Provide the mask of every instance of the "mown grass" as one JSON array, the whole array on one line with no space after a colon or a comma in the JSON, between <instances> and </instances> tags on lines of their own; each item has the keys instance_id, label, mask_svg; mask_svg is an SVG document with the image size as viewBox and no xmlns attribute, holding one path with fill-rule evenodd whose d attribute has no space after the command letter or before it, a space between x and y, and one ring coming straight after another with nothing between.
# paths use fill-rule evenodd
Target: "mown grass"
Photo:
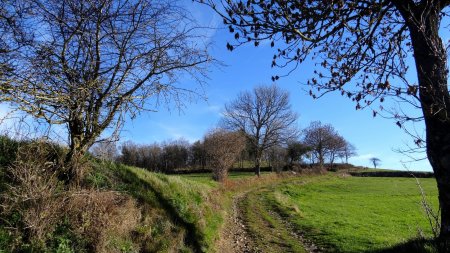
<instances>
[{"instance_id":1,"label":"mown grass","mask_svg":"<svg viewBox=\"0 0 450 253\"><path fill-rule=\"evenodd\" d=\"M340 178L333 176L323 176L304 180L298 180L297 183L281 184L271 189L268 201L278 206L280 212L308 237L320 246L329 251L338 252L373 252L391 248L417 237L419 232L428 237L432 235L431 228L421 205L421 194L414 178L362 178L358 177ZM437 192L435 179L420 179L421 184L425 191L432 206L437 210Z\"/></svg>"}]
</instances>

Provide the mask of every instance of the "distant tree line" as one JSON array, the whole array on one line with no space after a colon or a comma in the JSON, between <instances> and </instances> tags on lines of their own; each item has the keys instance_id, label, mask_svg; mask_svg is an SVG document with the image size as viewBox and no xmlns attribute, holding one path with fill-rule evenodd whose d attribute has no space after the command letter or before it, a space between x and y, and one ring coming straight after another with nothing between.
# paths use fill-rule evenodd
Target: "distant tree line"
<instances>
[{"instance_id":1,"label":"distant tree line","mask_svg":"<svg viewBox=\"0 0 450 253\"><path fill-rule=\"evenodd\" d=\"M152 171L169 173L181 170L211 170L216 169L218 163L217 155L221 154L221 162L226 159L231 168L254 168L257 154L249 138L239 139L235 138L240 145L235 145L226 138L219 138L225 130L213 130L202 139L191 143L185 139L181 139L150 144L140 144L130 141L122 142L118 147L112 142L97 143L91 150L92 154L101 159L118 161L127 165L139 167ZM275 145L264 151L259 162L266 167L270 167L275 171L287 170L299 165L312 166L323 168L332 168L336 162L348 163L348 159L356 154L356 148L337 132L332 125L314 121L305 129L301 133L301 138L289 141L285 144ZM240 132L241 136L246 137L246 133ZM233 132L229 132L228 136L233 136Z\"/></svg>"}]
</instances>

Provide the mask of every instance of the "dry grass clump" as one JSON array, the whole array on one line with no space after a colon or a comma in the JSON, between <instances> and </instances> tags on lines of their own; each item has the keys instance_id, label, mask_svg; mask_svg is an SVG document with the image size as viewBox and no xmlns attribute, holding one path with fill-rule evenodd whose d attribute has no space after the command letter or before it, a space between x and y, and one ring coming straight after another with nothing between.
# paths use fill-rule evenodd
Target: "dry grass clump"
<instances>
[{"instance_id":1,"label":"dry grass clump","mask_svg":"<svg viewBox=\"0 0 450 253\"><path fill-rule=\"evenodd\" d=\"M18 152L18 159L6 169L8 180L8 184L5 192L1 194L0 216L4 222L11 223L6 226L16 238L14 245L10 245L10 250L22 251L24 245L31 245L32 251L51 251L56 249L47 248L59 246L49 246L56 235L57 227L66 222L69 227L69 232L77 238L82 238L89 252L119 252L123 246L123 241L131 242L131 234L138 224L141 214L136 202L129 196L113 191L103 191L80 188L77 184L67 185L58 179L59 172L64 169L64 165L57 152L49 145L36 142L20 148ZM66 240L72 240L71 236L67 236ZM129 248L134 246L128 243Z\"/></svg>"},{"instance_id":2,"label":"dry grass clump","mask_svg":"<svg viewBox=\"0 0 450 253\"><path fill-rule=\"evenodd\" d=\"M7 185L7 191L2 194L2 215L12 215L17 214L22 218L21 227L15 229L24 231L26 236L40 242L43 242L47 234L52 232L56 224L61 219L61 207L63 204L60 193L60 184L56 177L57 163L49 161L49 145L30 144L19 149L18 154L18 158L11 166L7 168L7 175L10 179L10 184Z\"/></svg>"},{"instance_id":3,"label":"dry grass clump","mask_svg":"<svg viewBox=\"0 0 450 253\"><path fill-rule=\"evenodd\" d=\"M80 190L71 193L67 198L64 213L76 234L81 235L88 240L88 245L91 245L93 251L98 252L119 252L120 250L114 247L117 239L130 238L132 232L136 227L140 219L141 214L135 201L128 196L112 191L84 190Z\"/></svg>"}]
</instances>

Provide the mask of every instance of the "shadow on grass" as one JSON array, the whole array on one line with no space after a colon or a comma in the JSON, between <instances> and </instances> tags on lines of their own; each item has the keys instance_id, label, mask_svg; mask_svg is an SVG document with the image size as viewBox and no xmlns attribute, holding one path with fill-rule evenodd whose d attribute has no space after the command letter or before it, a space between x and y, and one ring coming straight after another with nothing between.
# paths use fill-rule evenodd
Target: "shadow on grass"
<instances>
[{"instance_id":1,"label":"shadow on grass","mask_svg":"<svg viewBox=\"0 0 450 253\"><path fill-rule=\"evenodd\" d=\"M399 244L392 247L378 250L364 251L367 253L424 253L439 252L436 247L436 243L434 240L426 239L413 239L403 243ZM439 251L442 252L448 252L446 251Z\"/></svg>"},{"instance_id":2,"label":"shadow on grass","mask_svg":"<svg viewBox=\"0 0 450 253\"><path fill-rule=\"evenodd\" d=\"M149 203L153 202L146 193L146 190L151 192L156 199L158 203L167 213L172 223L181 226L186 232L184 240L185 244L189 247L195 252L202 252L202 248L196 236L197 235L195 225L187 222L180 216L174 206L172 206L168 200L164 199L161 195L152 185L145 181L141 179L136 175L132 172L122 167L115 169L122 181L128 183L128 191L140 201Z\"/></svg>"}]
</instances>

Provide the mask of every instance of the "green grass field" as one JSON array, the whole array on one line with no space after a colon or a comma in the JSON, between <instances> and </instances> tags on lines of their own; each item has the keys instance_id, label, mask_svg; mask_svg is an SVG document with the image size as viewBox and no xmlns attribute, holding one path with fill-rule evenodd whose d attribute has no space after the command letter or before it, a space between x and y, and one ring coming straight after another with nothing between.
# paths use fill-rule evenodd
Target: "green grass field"
<instances>
[{"instance_id":1,"label":"green grass field","mask_svg":"<svg viewBox=\"0 0 450 253\"><path fill-rule=\"evenodd\" d=\"M300 230L305 232L306 236L325 249L336 252L350 252L377 251L390 248L417 237L420 231L426 236L432 236L431 228L421 205L421 195L415 179L405 178L368 178L356 177L340 178L333 176L324 176L279 185L271 188L266 199L273 205ZM427 194L429 203L437 210L437 192L435 179L420 179L421 184Z\"/></svg>"},{"instance_id":2,"label":"green grass field","mask_svg":"<svg viewBox=\"0 0 450 253\"><path fill-rule=\"evenodd\" d=\"M291 235L292 230L299 231L316 245L330 252L377 252L390 249L414 239L421 235L428 237L432 236L431 228L422 207L420 190L415 179L407 178L341 177L331 174L272 179L258 186L258 180L253 173L230 173L230 180L246 182L247 178L251 184L241 184L235 189L225 189L211 179L210 173L169 176L158 174L135 168L128 168L134 175L153 186L153 190L177 212L177 216L192 225L201 247L207 252L212 252L214 243L223 220L223 214L231 207L229 202L235 193L251 190L239 206L245 214L250 232L260 249L272 252L305 252L301 242ZM436 210L437 204L437 193L435 179L420 179L421 185L426 193L429 202ZM211 192L218 198L211 202ZM271 174L266 172L262 179L266 178ZM219 201L224 202L219 206L215 202ZM290 229L286 228L286 224L290 224ZM215 212L211 207L215 205Z\"/></svg>"},{"instance_id":3,"label":"green grass field","mask_svg":"<svg viewBox=\"0 0 450 253\"><path fill-rule=\"evenodd\" d=\"M212 186L216 186L218 183L212 180L212 173L197 173L193 174L185 174L179 175L180 177L192 180L198 182L206 184ZM243 179L256 176L254 172L230 172L228 176L228 179L232 180L237 179ZM261 172L261 175L267 175L271 173L272 172Z\"/></svg>"},{"instance_id":4,"label":"green grass field","mask_svg":"<svg viewBox=\"0 0 450 253\"><path fill-rule=\"evenodd\" d=\"M355 177L339 177L335 174L277 178L271 173L266 173L259 179L251 172L231 172L229 176L231 186L224 187L212 180L211 173L190 174L176 176L159 174L132 167L120 166L120 170L129 178L125 188L129 192L153 206L158 202L162 209L172 212L172 216L184 223L180 230L192 229L199 247L206 252L214 252L214 245L224 220L225 213L229 211L232 197L241 192L250 191L239 205L247 220L247 224L253 239L263 252L306 252L299 240L292 236L289 229L299 231L307 238L328 252L376 252L395 247L415 238L421 233L427 237L431 236L431 228L422 208L420 191L415 179L405 178ZM435 179L419 179L431 205L437 208L437 193ZM169 231L154 234L164 241L164 236L169 236ZM286 229L286 223L292 225Z\"/></svg>"},{"instance_id":5,"label":"green grass field","mask_svg":"<svg viewBox=\"0 0 450 253\"><path fill-rule=\"evenodd\" d=\"M227 213L231 213L232 199L238 194L242 197L237 205L245 217L245 223L253 240L263 252L307 252L298 236L294 232L301 235L328 252L377 252L394 248L416 238L421 234L428 238L432 235L430 226L422 208L420 191L415 179L401 178L341 177L334 173L323 175L302 175L287 173L283 176L265 172L259 179L251 172L232 172L224 185L212 180L210 173L182 175L178 176L155 173L142 169L111 163L95 163L93 171L88 175L85 183L95 189L104 191L113 190L128 194L138 201L142 216L139 223L133 230L133 236L118 244L117 248L128 248L124 252L144 251L149 252L217 252L216 244ZM437 205L437 193L435 179L419 179L431 205L436 209ZM4 226L0 226L0 252L8 252L9 246L15 239ZM65 241L75 252L80 251L74 239L66 235ZM51 250L59 247L49 245Z\"/></svg>"}]
</instances>

